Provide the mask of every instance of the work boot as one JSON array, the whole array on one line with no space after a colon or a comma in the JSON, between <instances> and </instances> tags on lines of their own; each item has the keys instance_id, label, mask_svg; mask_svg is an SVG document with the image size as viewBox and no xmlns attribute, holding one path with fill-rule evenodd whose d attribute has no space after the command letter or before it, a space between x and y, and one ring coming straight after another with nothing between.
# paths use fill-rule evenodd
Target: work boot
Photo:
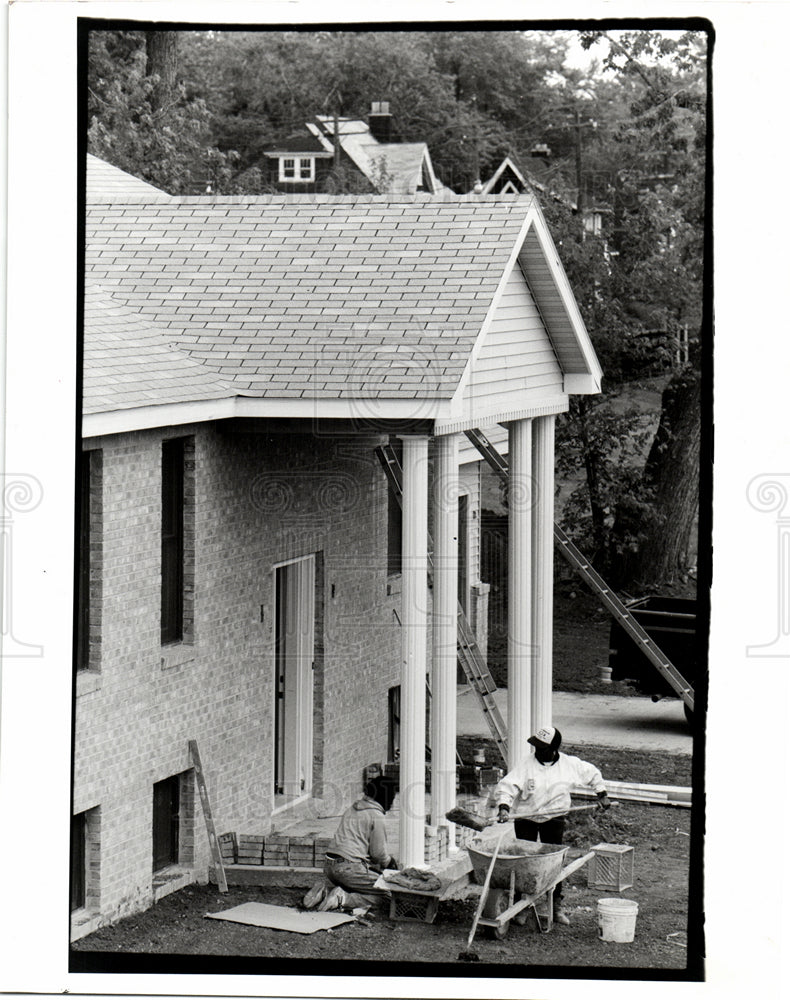
<instances>
[{"instance_id":1,"label":"work boot","mask_svg":"<svg viewBox=\"0 0 790 1000\"><path fill-rule=\"evenodd\" d=\"M324 881L315 884L306 894L303 899L303 907L309 910L313 909L325 899L330 889L329 885Z\"/></svg>"},{"instance_id":2,"label":"work boot","mask_svg":"<svg viewBox=\"0 0 790 1000\"><path fill-rule=\"evenodd\" d=\"M346 902L346 892L340 887L336 885L316 908L320 911L338 910L343 908Z\"/></svg>"},{"instance_id":3,"label":"work boot","mask_svg":"<svg viewBox=\"0 0 790 1000\"><path fill-rule=\"evenodd\" d=\"M553 914L553 922L557 924L566 926L570 925L570 920L564 908L560 905L554 907Z\"/></svg>"}]
</instances>

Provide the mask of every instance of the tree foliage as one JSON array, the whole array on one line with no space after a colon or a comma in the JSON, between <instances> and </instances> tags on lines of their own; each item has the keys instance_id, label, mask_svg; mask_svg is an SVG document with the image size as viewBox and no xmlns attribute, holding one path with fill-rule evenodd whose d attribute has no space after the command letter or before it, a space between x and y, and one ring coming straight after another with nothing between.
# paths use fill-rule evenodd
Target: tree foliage
<instances>
[{"instance_id":1,"label":"tree foliage","mask_svg":"<svg viewBox=\"0 0 790 1000\"><path fill-rule=\"evenodd\" d=\"M194 31L92 31L88 80L90 151L172 193L260 193L266 191L263 151L304 128L318 114L366 119L372 101L389 101L398 140L427 142L438 177L459 193L491 175L506 154L537 170L530 151L541 143L551 148L550 161L542 164L542 180L556 196L542 199L545 214L606 375L601 396L573 398L568 415L558 425L558 462L565 477L582 476L565 510L566 524L608 573L623 585L638 580L649 586L683 568L693 522L699 442L699 349L701 320L706 131L705 36L647 31L581 33L582 44L603 54L588 70L570 69L564 64L572 33L524 31ZM622 402L622 386L659 373L668 381L662 413L651 416ZM330 191L364 193L370 184L339 164L327 182ZM601 209L601 238L592 238L584 225L590 209ZM679 343L688 335L689 362L678 366ZM672 472L681 466L692 490L681 489ZM648 443L659 430L647 462Z\"/></svg>"}]
</instances>

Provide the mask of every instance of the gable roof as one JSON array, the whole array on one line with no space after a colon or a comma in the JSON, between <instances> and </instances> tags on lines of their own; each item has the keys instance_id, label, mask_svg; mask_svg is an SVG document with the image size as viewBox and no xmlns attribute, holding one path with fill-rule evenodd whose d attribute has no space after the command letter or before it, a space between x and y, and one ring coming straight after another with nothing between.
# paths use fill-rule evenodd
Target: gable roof
<instances>
[{"instance_id":1,"label":"gable roof","mask_svg":"<svg viewBox=\"0 0 790 1000\"><path fill-rule=\"evenodd\" d=\"M333 154L333 148L311 129L307 134L297 133L286 138L275 147L264 151L264 156L271 157L279 157L297 153L307 153L325 156Z\"/></svg>"},{"instance_id":2,"label":"gable roof","mask_svg":"<svg viewBox=\"0 0 790 1000\"><path fill-rule=\"evenodd\" d=\"M557 193L540 180L534 172L519 167L513 158L506 156L491 176L482 186L482 194L508 193L509 187L516 192L540 195L566 207L572 211L576 211L576 203L564 195Z\"/></svg>"},{"instance_id":3,"label":"gable roof","mask_svg":"<svg viewBox=\"0 0 790 1000\"><path fill-rule=\"evenodd\" d=\"M147 203L133 195L88 205L86 224L86 277L100 288L86 313L86 399L89 414L167 407L182 402L231 401L221 414L275 415L302 409L310 416L360 416L402 416L418 410L423 418L447 417L512 268L520 264L531 285L533 274L540 286L534 299L552 320L546 324L565 378L576 378L574 392L596 392L601 373L559 262L551 244L535 200L530 198L392 198L384 196L238 197L182 197ZM161 426L162 415L149 412L133 426ZM133 361L135 356L155 362L155 379L150 365ZM135 345L124 353L123 342Z\"/></svg>"},{"instance_id":4,"label":"gable roof","mask_svg":"<svg viewBox=\"0 0 790 1000\"><path fill-rule=\"evenodd\" d=\"M337 120L337 130L341 147L358 168L380 190L382 173L388 174L389 182L381 193L400 194L417 194L424 176L427 181L427 193L436 194L445 189L436 177L426 143L382 143L371 133L369 125L361 120L342 118ZM335 119L330 116L317 116L316 121L326 137L333 139L335 132Z\"/></svg>"},{"instance_id":5,"label":"gable roof","mask_svg":"<svg viewBox=\"0 0 790 1000\"><path fill-rule=\"evenodd\" d=\"M87 154L86 184L88 200L105 201L129 195L139 195L149 201L161 201L170 200L170 195L150 184L91 154Z\"/></svg>"}]
</instances>

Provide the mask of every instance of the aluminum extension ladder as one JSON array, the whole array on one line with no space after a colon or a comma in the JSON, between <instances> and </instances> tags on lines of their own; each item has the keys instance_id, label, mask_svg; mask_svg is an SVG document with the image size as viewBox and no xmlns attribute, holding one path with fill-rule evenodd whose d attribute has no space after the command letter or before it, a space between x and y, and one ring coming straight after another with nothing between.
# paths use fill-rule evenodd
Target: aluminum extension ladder
<instances>
[{"instance_id":1,"label":"aluminum extension ladder","mask_svg":"<svg viewBox=\"0 0 790 1000\"><path fill-rule=\"evenodd\" d=\"M496 684L488 669L486 660L477 643L474 633L463 609L459 602L458 610L457 657L466 677L477 696L490 731L503 759L507 762L507 732L504 721L494 698ZM391 491L402 509L403 485L402 468L395 449L390 445L376 447L376 454L384 469ZM429 551L428 560L428 584L432 586L433 561ZM429 536L428 545L432 552L433 545Z\"/></svg>"},{"instance_id":2,"label":"aluminum extension ladder","mask_svg":"<svg viewBox=\"0 0 790 1000\"><path fill-rule=\"evenodd\" d=\"M554 537L561 553L568 562L585 581L606 607L620 622L622 626L656 669L683 701L691 712L694 708L694 690L653 640L631 614L619 598L594 569L578 548L574 545L561 527L554 522ZM468 438L495 472L507 482L508 462L478 429L465 431Z\"/></svg>"}]
</instances>

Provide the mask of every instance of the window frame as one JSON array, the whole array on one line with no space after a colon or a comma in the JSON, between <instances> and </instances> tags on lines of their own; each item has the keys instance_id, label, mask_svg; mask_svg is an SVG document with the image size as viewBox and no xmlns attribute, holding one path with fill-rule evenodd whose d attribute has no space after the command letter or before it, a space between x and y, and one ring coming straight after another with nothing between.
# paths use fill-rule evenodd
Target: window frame
<instances>
[{"instance_id":1,"label":"window frame","mask_svg":"<svg viewBox=\"0 0 790 1000\"><path fill-rule=\"evenodd\" d=\"M290 156L280 156L278 162L278 178L281 183L310 183L315 181L316 172L315 168L316 160L315 156L294 154ZM309 172L305 177L302 172L305 168L305 164ZM293 175L286 174L286 169L293 169ZM293 164L292 168L285 167L288 163Z\"/></svg>"}]
</instances>

